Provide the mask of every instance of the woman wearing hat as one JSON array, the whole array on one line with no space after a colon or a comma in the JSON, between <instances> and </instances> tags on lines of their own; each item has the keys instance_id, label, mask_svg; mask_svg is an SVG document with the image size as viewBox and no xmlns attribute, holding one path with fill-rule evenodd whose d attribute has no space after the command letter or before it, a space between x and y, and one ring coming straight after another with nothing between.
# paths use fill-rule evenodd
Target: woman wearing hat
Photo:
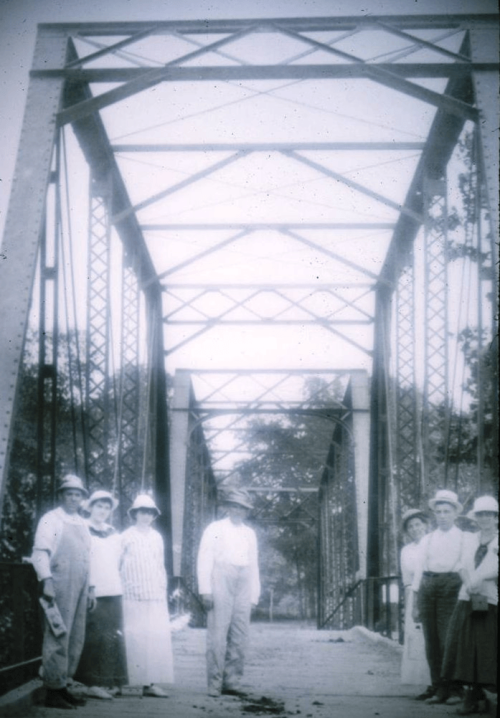
<instances>
[{"instance_id":1,"label":"woman wearing hat","mask_svg":"<svg viewBox=\"0 0 500 718\"><path fill-rule=\"evenodd\" d=\"M83 510L90 514L87 521L91 537L91 571L97 602L96 609L89 616L87 622L84 647L75 679L90 687L86 695L97 698L111 699L114 693L118 693L123 685L127 684L125 646L123 633L122 586L119 569L121 550L121 543L119 534L107 521L119 503L107 490L96 490L82 506Z\"/></svg>"},{"instance_id":2,"label":"woman wearing hat","mask_svg":"<svg viewBox=\"0 0 500 718\"><path fill-rule=\"evenodd\" d=\"M410 540L401 550L400 560L402 580L404 588L405 606L404 646L401 670L401 682L407 684L426 685L430 683L430 675L425 653L425 643L421 624L415 623L412 618L413 598L412 584L421 546L421 540L426 534L428 530L429 517L418 509L410 509L402 516L402 530Z\"/></svg>"},{"instance_id":3,"label":"woman wearing hat","mask_svg":"<svg viewBox=\"0 0 500 718\"><path fill-rule=\"evenodd\" d=\"M197 561L198 589L207 612L207 678L209 695L216 697L222 694L243 695L240 685L243 672L252 606L257 605L260 593L257 541L255 532L244 522L252 506L248 493L235 488L225 498L226 517L208 525L202 536Z\"/></svg>"},{"instance_id":4,"label":"woman wearing hat","mask_svg":"<svg viewBox=\"0 0 500 718\"><path fill-rule=\"evenodd\" d=\"M469 535L460 570L462 582L457 604L450 622L450 628L443 667L443 674L446 678L455 680L467 686L464 703L457 711L461 716L487 711L485 689L497 693L497 615L498 593L498 501L490 496L483 496L475 500L472 513L480 531Z\"/></svg>"},{"instance_id":5,"label":"woman wearing hat","mask_svg":"<svg viewBox=\"0 0 500 718\"><path fill-rule=\"evenodd\" d=\"M427 658L431 675L431 687L416 698L431 703L455 703L461 700L456 687L442 678L441 672L449 622L457 600L461 582L459 573L464 545L464 534L455 524L456 519L463 509L455 492L446 490L438 490L434 498L429 501L429 506L434 513L437 529L423 537L412 586L412 590L419 595L414 596L413 619L417 624L420 620L423 626Z\"/></svg>"},{"instance_id":6,"label":"woman wearing hat","mask_svg":"<svg viewBox=\"0 0 500 718\"><path fill-rule=\"evenodd\" d=\"M42 655L43 680L46 688L45 706L66 709L71 709L86 702L68 691L67 686L76 671L84 643L85 627L88 609L93 610L95 606L94 588L89 586L90 556L90 535L86 523L78 512L81 502L88 493L79 477L66 475L57 490L59 506L41 517L36 531L31 561L42 584L43 597L49 606L57 605L67 631L56 635L48 620L45 621Z\"/></svg>"},{"instance_id":7,"label":"woman wearing hat","mask_svg":"<svg viewBox=\"0 0 500 718\"><path fill-rule=\"evenodd\" d=\"M122 533L122 550L121 573L123 589L124 625L129 685L142 686L144 696L167 697L167 693L157 684L173 683L173 661L169 613L167 599L167 577L164 564L164 547L162 537L151 525L160 512L152 498L145 494L139 494L128 512L134 524Z\"/></svg>"}]
</instances>

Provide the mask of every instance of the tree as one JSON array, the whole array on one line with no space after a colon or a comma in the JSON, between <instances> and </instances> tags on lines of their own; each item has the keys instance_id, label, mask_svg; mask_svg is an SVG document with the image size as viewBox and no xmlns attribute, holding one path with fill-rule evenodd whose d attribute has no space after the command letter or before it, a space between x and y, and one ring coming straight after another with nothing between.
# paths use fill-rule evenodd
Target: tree
<instances>
[{"instance_id":1,"label":"tree","mask_svg":"<svg viewBox=\"0 0 500 718\"><path fill-rule=\"evenodd\" d=\"M335 425L333 420L336 415L344 387L338 378L330 385L321 378L307 378L304 384L304 396L300 408L273 419L258 417L250 421L245 436L246 449L253 457L238 466L243 485L262 490L256 493L254 516L264 549L261 553L261 567L264 585L273 590L274 601L279 613L280 604L287 603L287 610L303 618L310 618L316 615L318 566L317 545L318 498L316 491L308 493L277 491L281 489L318 488L325 465Z\"/></svg>"}]
</instances>

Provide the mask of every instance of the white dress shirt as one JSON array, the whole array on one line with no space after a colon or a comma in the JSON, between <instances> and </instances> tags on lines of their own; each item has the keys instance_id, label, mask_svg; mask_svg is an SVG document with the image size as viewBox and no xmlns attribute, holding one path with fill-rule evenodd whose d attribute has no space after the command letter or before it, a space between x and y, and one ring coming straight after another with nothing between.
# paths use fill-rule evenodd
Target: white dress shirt
<instances>
[{"instance_id":1,"label":"white dress shirt","mask_svg":"<svg viewBox=\"0 0 500 718\"><path fill-rule=\"evenodd\" d=\"M215 564L227 564L235 566L246 566L250 567L251 585L251 600L253 604L257 604L260 596L260 581L259 574L257 541L255 533L250 527L244 524L234 524L229 517L212 523L204 531L200 545L197 562L198 588L200 594L212 594L212 572Z\"/></svg>"},{"instance_id":2,"label":"white dress shirt","mask_svg":"<svg viewBox=\"0 0 500 718\"><path fill-rule=\"evenodd\" d=\"M439 528L423 537L420 542L421 550L418 555L415 569L415 573L412 586L412 590L416 592L419 590L423 572L441 573L458 572L460 567L461 557L464 546L464 533L454 525L450 530L444 531Z\"/></svg>"}]
</instances>

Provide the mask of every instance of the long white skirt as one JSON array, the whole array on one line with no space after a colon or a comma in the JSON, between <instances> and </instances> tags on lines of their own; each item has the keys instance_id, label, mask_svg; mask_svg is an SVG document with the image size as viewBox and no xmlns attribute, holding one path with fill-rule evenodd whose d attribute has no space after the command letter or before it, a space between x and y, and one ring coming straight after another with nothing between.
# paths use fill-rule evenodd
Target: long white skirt
<instances>
[{"instance_id":1,"label":"long white skirt","mask_svg":"<svg viewBox=\"0 0 500 718\"><path fill-rule=\"evenodd\" d=\"M129 685L135 686L145 686L154 683L162 684L174 682L172 645L169 614L167 603L162 601L136 601L128 599L123 599L124 627Z\"/></svg>"},{"instance_id":2,"label":"long white skirt","mask_svg":"<svg viewBox=\"0 0 500 718\"><path fill-rule=\"evenodd\" d=\"M412 618L413 598L414 594L410 587L405 588L405 617L404 646L401 670L401 682L405 684L422 685L430 685L431 681L429 667L426 659L425 646L423 631L421 624L415 624Z\"/></svg>"}]
</instances>

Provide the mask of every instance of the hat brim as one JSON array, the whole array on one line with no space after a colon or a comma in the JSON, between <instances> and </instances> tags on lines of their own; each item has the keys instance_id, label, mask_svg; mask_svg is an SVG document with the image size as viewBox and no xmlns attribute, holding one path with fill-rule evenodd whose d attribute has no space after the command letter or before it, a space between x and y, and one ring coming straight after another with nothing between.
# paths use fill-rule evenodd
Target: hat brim
<instances>
[{"instance_id":1,"label":"hat brim","mask_svg":"<svg viewBox=\"0 0 500 718\"><path fill-rule=\"evenodd\" d=\"M422 511L419 511L403 519L402 524L402 530L405 531L407 526L408 522L416 518L421 520L427 524L431 521L430 520L429 516Z\"/></svg>"},{"instance_id":2,"label":"hat brim","mask_svg":"<svg viewBox=\"0 0 500 718\"><path fill-rule=\"evenodd\" d=\"M242 501L233 500L229 499L225 499L223 503L226 505L235 505L244 508L248 510L252 510L253 506L249 504Z\"/></svg>"},{"instance_id":3,"label":"hat brim","mask_svg":"<svg viewBox=\"0 0 500 718\"><path fill-rule=\"evenodd\" d=\"M161 515L161 511L158 508L145 506L140 506L136 507L132 507L128 509L127 513L132 520L134 518L134 514L141 509L152 510L156 512L155 517L156 518Z\"/></svg>"},{"instance_id":4,"label":"hat brim","mask_svg":"<svg viewBox=\"0 0 500 718\"><path fill-rule=\"evenodd\" d=\"M83 496L88 498L89 494L87 490L83 488L79 487L65 486L63 486L58 488L56 493L58 494L64 491L69 490L75 490L80 492Z\"/></svg>"},{"instance_id":5,"label":"hat brim","mask_svg":"<svg viewBox=\"0 0 500 718\"><path fill-rule=\"evenodd\" d=\"M116 499L112 499L108 497L101 497L94 499L92 502L88 501L86 503L87 508L85 510L89 511L90 512L92 505L98 501L105 501L109 503L111 503L111 511L115 511L119 504L119 503Z\"/></svg>"},{"instance_id":6,"label":"hat brim","mask_svg":"<svg viewBox=\"0 0 500 718\"><path fill-rule=\"evenodd\" d=\"M436 505L442 503L446 503L452 506L456 509L459 514L461 514L463 510L463 505L458 502L454 502L450 500L444 499L431 499L428 503L429 507L434 511Z\"/></svg>"}]
</instances>

